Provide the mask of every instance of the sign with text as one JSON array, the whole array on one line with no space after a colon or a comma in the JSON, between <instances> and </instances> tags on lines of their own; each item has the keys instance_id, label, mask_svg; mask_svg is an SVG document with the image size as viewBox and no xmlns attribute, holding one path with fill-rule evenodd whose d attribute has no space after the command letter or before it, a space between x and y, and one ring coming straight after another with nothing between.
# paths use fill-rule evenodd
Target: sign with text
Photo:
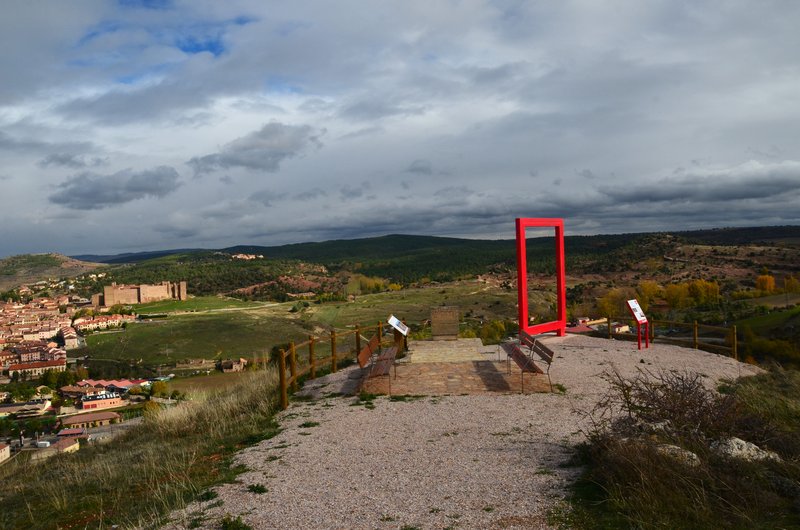
<instances>
[{"instance_id":1,"label":"sign with text","mask_svg":"<svg viewBox=\"0 0 800 530\"><path fill-rule=\"evenodd\" d=\"M398 319L392 314L387 321L389 325L390 325L404 336L407 336L409 329L403 322Z\"/></svg>"},{"instance_id":2,"label":"sign with text","mask_svg":"<svg viewBox=\"0 0 800 530\"><path fill-rule=\"evenodd\" d=\"M635 299L626 301L632 314L639 324L647 323L647 319L637 300Z\"/></svg>"}]
</instances>

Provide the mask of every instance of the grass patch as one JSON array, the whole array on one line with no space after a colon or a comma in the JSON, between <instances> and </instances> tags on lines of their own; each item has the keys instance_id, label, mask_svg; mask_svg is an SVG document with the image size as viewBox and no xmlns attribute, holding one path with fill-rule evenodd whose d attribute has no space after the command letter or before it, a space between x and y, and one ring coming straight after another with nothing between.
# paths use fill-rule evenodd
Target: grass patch
<instances>
[{"instance_id":1,"label":"grass patch","mask_svg":"<svg viewBox=\"0 0 800 530\"><path fill-rule=\"evenodd\" d=\"M229 312L176 315L164 320L131 324L122 332L116 333L93 334L87 337L87 347L76 351L80 355L88 354L91 358L141 362L145 365L173 363L190 359L234 358L239 357L251 358L255 355L266 357L272 345L292 340L301 341L309 333L298 322L279 317L258 315L243 311Z\"/></svg>"},{"instance_id":2,"label":"grass patch","mask_svg":"<svg viewBox=\"0 0 800 530\"><path fill-rule=\"evenodd\" d=\"M159 313L207 311L238 308L242 309L249 308L258 308L263 306L263 303L253 302L249 302L227 297L219 296L194 296L185 301L169 300L135 305L134 308L138 314Z\"/></svg>"},{"instance_id":3,"label":"grass patch","mask_svg":"<svg viewBox=\"0 0 800 530\"><path fill-rule=\"evenodd\" d=\"M263 494L267 492L268 490L264 485L259 483L260 484L252 484L248 485L247 490L250 492L257 494Z\"/></svg>"},{"instance_id":4,"label":"grass patch","mask_svg":"<svg viewBox=\"0 0 800 530\"><path fill-rule=\"evenodd\" d=\"M363 406L366 408L371 410L375 408L374 400L378 397L377 394L373 394L362 391L353 403L350 404L350 406Z\"/></svg>"},{"instance_id":5,"label":"grass patch","mask_svg":"<svg viewBox=\"0 0 800 530\"><path fill-rule=\"evenodd\" d=\"M308 421L301 424L300 425L301 428L308 428L315 427L320 425L320 423L315 421Z\"/></svg>"},{"instance_id":6,"label":"grass patch","mask_svg":"<svg viewBox=\"0 0 800 530\"><path fill-rule=\"evenodd\" d=\"M122 527L154 527L162 523L164 515L202 496L210 500L213 493L206 493L211 486L232 480L244 469L233 466L233 456L236 450L279 433L279 428L273 419L277 376L273 373L256 372L243 379L235 390L193 396L193 400L146 416L142 424L134 427L110 444L83 447L78 453L53 457L34 472L16 459L0 467L0 528L103 528L118 525Z\"/></svg>"},{"instance_id":7,"label":"grass patch","mask_svg":"<svg viewBox=\"0 0 800 530\"><path fill-rule=\"evenodd\" d=\"M252 527L248 525L242 521L241 516L237 516L235 519L227 513L220 522L220 526L221 530L252 530Z\"/></svg>"},{"instance_id":8,"label":"grass patch","mask_svg":"<svg viewBox=\"0 0 800 530\"><path fill-rule=\"evenodd\" d=\"M392 402L407 402L416 401L422 399L426 397L425 395L391 395L388 399Z\"/></svg>"},{"instance_id":9,"label":"grass patch","mask_svg":"<svg viewBox=\"0 0 800 530\"><path fill-rule=\"evenodd\" d=\"M787 528L800 526L800 464L800 373L774 369L770 373L742 379L727 387L723 396L706 390L700 374L671 372L645 373L629 380L615 374L608 374L613 389L592 414L593 426L587 433L588 443L578 449L588 471L573 488L569 508L551 513L554 523L571 528ZM748 460L723 454L715 449L716 443L732 437L740 438L779 455L781 460Z\"/></svg>"}]
</instances>

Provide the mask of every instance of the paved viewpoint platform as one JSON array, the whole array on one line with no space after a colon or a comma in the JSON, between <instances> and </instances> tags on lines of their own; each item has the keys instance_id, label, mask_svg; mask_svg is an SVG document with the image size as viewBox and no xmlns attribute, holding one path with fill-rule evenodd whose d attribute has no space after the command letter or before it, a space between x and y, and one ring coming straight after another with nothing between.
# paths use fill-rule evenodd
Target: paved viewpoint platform
<instances>
[{"instance_id":1,"label":"paved viewpoint platform","mask_svg":"<svg viewBox=\"0 0 800 530\"><path fill-rule=\"evenodd\" d=\"M455 395L500 392L520 393L524 385L524 393L550 392L550 386L546 375L528 373L522 374L515 363L507 363L505 354L499 346L483 346L480 338L445 341L409 341L409 351L404 358L398 360L389 375L365 380L362 389L368 393L383 394L439 395L448 394Z\"/></svg>"}]
</instances>

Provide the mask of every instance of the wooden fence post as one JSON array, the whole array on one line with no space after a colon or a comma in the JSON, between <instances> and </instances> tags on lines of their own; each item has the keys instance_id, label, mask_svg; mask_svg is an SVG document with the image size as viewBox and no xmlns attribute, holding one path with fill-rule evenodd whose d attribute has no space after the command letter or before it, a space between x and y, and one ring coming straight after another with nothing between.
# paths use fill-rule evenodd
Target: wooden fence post
<instances>
[{"instance_id":1,"label":"wooden fence post","mask_svg":"<svg viewBox=\"0 0 800 530\"><path fill-rule=\"evenodd\" d=\"M280 403L281 409L285 410L288 406L288 396L286 380L286 364L285 357L286 353L284 349L280 349L279 354L279 370L280 392Z\"/></svg>"},{"instance_id":2,"label":"wooden fence post","mask_svg":"<svg viewBox=\"0 0 800 530\"><path fill-rule=\"evenodd\" d=\"M361 350L361 343L360 326L356 324L355 333L356 354L356 358L358 356Z\"/></svg>"},{"instance_id":3,"label":"wooden fence post","mask_svg":"<svg viewBox=\"0 0 800 530\"><path fill-rule=\"evenodd\" d=\"M379 349L381 347L382 337L382 322L379 321L377 325L377 327L378 345Z\"/></svg>"},{"instance_id":4,"label":"wooden fence post","mask_svg":"<svg viewBox=\"0 0 800 530\"><path fill-rule=\"evenodd\" d=\"M408 350L408 339L407 335L404 335L403 338L403 352L407 352ZM406 325L406 323L407 322L403 321L403 324Z\"/></svg>"},{"instance_id":5,"label":"wooden fence post","mask_svg":"<svg viewBox=\"0 0 800 530\"><path fill-rule=\"evenodd\" d=\"M298 388L297 381L297 377L296 354L296 350L294 342L290 342L290 370L292 382L291 383L292 391L296 392Z\"/></svg>"},{"instance_id":6,"label":"wooden fence post","mask_svg":"<svg viewBox=\"0 0 800 530\"><path fill-rule=\"evenodd\" d=\"M738 342L737 329L736 325L733 325L733 335L732 348L734 357L737 361L739 360L738 353Z\"/></svg>"},{"instance_id":7,"label":"wooden fence post","mask_svg":"<svg viewBox=\"0 0 800 530\"><path fill-rule=\"evenodd\" d=\"M653 343L655 338L655 321L648 322L648 326L650 334L650 342Z\"/></svg>"},{"instance_id":8,"label":"wooden fence post","mask_svg":"<svg viewBox=\"0 0 800 530\"><path fill-rule=\"evenodd\" d=\"M608 338L608 339L612 339L612 329L611 318L607 317Z\"/></svg>"},{"instance_id":9,"label":"wooden fence post","mask_svg":"<svg viewBox=\"0 0 800 530\"><path fill-rule=\"evenodd\" d=\"M693 325L694 331L694 349L698 349L698 324L696 320L695 320Z\"/></svg>"},{"instance_id":10,"label":"wooden fence post","mask_svg":"<svg viewBox=\"0 0 800 530\"><path fill-rule=\"evenodd\" d=\"M331 372L334 373L337 371L336 346L336 334L335 330L332 330L330 339L331 341Z\"/></svg>"},{"instance_id":11,"label":"wooden fence post","mask_svg":"<svg viewBox=\"0 0 800 530\"><path fill-rule=\"evenodd\" d=\"M311 380L316 378L316 367L315 354L314 350L315 340L313 336L309 336L309 344L308 348L309 354L310 376Z\"/></svg>"}]
</instances>

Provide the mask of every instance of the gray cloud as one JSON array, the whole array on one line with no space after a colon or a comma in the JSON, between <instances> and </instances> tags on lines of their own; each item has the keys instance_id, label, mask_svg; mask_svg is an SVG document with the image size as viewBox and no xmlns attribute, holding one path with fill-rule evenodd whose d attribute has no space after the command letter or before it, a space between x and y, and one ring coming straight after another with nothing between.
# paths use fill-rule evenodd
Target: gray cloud
<instances>
[{"instance_id":1,"label":"gray cloud","mask_svg":"<svg viewBox=\"0 0 800 530\"><path fill-rule=\"evenodd\" d=\"M362 121L370 121L393 116L407 116L423 114L426 110L424 106L409 104L404 104L392 103L379 98L371 99L368 97L361 97L357 101L347 104L341 109L340 114L344 118Z\"/></svg>"},{"instance_id":2,"label":"gray cloud","mask_svg":"<svg viewBox=\"0 0 800 530\"><path fill-rule=\"evenodd\" d=\"M120 171L111 175L101 175L90 173L83 173L70 178L58 186L61 190L51 195L47 198L51 203L61 205L71 209L92 210L98 210L148 197L162 197L176 190L180 185L178 172L173 168L166 166L160 166L152 169L136 172L129 170Z\"/></svg>"},{"instance_id":3,"label":"gray cloud","mask_svg":"<svg viewBox=\"0 0 800 530\"><path fill-rule=\"evenodd\" d=\"M611 189L600 188L600 192L606 195L612 200L627 203L680 201L705 204L741 200L763 199L790 195L800 191L800 163L793 161L765 164L752 161L736 167L708 170L694 170L687 172L678 178L671 177L655 182L648 182L623 188Z\"/></svg>"},{"instance_id":4,"label":"gray cloud","mask_svg":"<svg viewBox=\"0 0 800 530\"><path fill-rule=\"evenodd\" d=\"M249 198L252 201L257 202L267 207L272 206L275 201L280 201L287 197L288 193L277 193L273 191L269 190L262 190L252 194Z\"/></svg>"},{"instance_id":5,"label":"gray cloud","mask_svg":"<svg viewBox=\"0 0 800 530\"><path fill-rule=\"evenodd\" d=\"M210 10L191 2L164 2L160 10L133 9L118 2L76 3L66 11L54 0L8 3L0 20L0 72L0 151L2 159L4 210L0 217L0 256L17 250L101 252L181 246L220 246L376 235L383 231L483 237L513 237L513 216L564 216L569 233L659 230L750 224L794 224L798 219L800 145L787 139L800 137L800 33L796 29L800 3L764 0L755 19L752 5L740 2L723 9L708 0L685 3L656 0L633 9L572 3L471 1L457 4L414 0L373 3L351 10L299 0L275 5L261 2L217 3ZM137 187L121 168L178 168L181 163L197 178L174 194L179 178L151 179ZM56 216L76 212L83 208L80 232L64 233ZM132 208L101 208L143 198ZM68 208L53 208L54 197ZM321 150L323 131L331 133Z\"/></svg>"},{"instance_id":6,"label":"gray cloud","mask_svg":"<svg viewBox=\"0 0 800 530\"><path fill-rule=\"evenodd\" d=\"M84 156L68 153L53 153L40 160L37 165L44 168L53 166L60 167L65 167L75 169L104 165L108 163L108 158L93 157L89 158Z\"/></svg>"},{"instance_id":7,"label":"gray cloud","mask_svg":"<svg viewBox=\"0 0 800 530\"><path fill-rule=\"evenodd\" d=\"M326 191L320 188L314 188L312 189L295 194L292 198L297 201L304 201L313 200L318 198L327 196L328 195Z\"/></svg>"},{"instance_id":8,"label":"gray cloud","mask_svg":"<svg viewBox=\"0 0 800 530\"><path fill-rule=\"evenodd\" d=\"M220 152L190 159L187 163L194 171L197 176L220 169L241 168L271 172L279 171L281 162L299 155L311 147L322 147L320 139L321 134L308 125L296 126L273 122L265 125L259 130L237 139L224 146Z\"/></svg>"},{"instance_id":9,"label":"gray cloud","mask_svg":"<svg viewBox=\"0 0 800 530\"><path fill-rule=\"evenodd\" d=\"M418 159L412 162L406 169L405 172L418 174L425 175L431 175L433 172L431 161Z\"/></svg>"}]
</instances>

